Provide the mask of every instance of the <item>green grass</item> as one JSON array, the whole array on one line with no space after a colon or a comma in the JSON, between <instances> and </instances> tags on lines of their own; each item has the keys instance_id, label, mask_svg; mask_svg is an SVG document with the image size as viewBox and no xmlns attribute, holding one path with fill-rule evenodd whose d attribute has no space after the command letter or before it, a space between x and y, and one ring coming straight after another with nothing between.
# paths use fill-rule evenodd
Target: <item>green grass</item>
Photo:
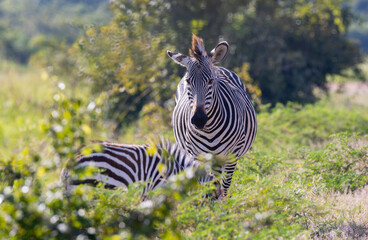
<instances>
[{"instance_id":1,"label":"green grass","mask_svg":"<svg viewBox=\"0 0 368 240\"><path fill-rule=\"evenodd\" d=\"M1 86L0 91L0 145L2 150L0 156L6 153L19 151L19 149L27 146L31 143L39 141L44 137L39 127L40 121L44 121L44 114L47 112L51 102L53 89L53 84L49 79L45 77L46 72L41 70L35 70L20 66L4 61L0 67L0 82Z\"/></svg>"},{"instance_id":2,"label":"green grass","mask_svg":"<svg viewBox=\"0 0 368 240\"><path fill-rule=\"evenodd\" d=\"M239 161L230 190L230 196L220 201L210 201L202 199L206 186L200 186L184 175L164 188L152 193L150 206L143 207L139 200L139 183L126 190L111 191L100 189L80 188L67 200L58 181L59 173L66 160L73 156L82 143L94 138L107 139L110 135L109 125L98 123L98 115L87 109L88 99L81 90L80 100L71 100L65 91L57 91L55 87L59 81L42 70L32 69L2 62L0 74L0 175L0 237L13 239L46 238L60 239L82 237L94 238L98 236L108 239L142 238L191 239L287 239L366 238L368 226L367 188L368 156L368 109L366 105L348 101L345 96L337 94L326 97L316 103L303 106L291 102L285 106L279 105L272 109L263 109L258 115L258 134L252 150ZM136 125L127 129L126 134L115 137L121 142L142 143L150 133L155 136L159 132L172 139L170 128L163 123L149 121L142 118ZM61 132L52 131L58 123L62 128ZM62 100L55 101L55 94L59 94Z\"/></svg>"}]
</instances>

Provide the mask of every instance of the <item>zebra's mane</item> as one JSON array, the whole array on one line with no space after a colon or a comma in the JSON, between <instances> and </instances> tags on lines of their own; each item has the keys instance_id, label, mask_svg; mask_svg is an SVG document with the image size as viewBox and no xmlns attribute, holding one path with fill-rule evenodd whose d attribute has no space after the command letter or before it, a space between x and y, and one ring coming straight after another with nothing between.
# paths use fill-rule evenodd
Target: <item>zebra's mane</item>
<instances>
[{"instance_id":1,"label":"zebra's mane","mask_svg":"<svg viewBox=\"0 0 368 240\"><path fill-rule=\"evenodd\" d=\"M196 58L197 60L201 60L203 58L201 57L207 56L207 52L206 54L204 43L202 38L200 38L193 34L192 37L192 49L189 49L189 52L190 56Z\"/></svg>"},{"instance_id":2,"label":"zebra's mane","mask_svg":"<svg viewBox=\"0 0 368 240\"><path fill-rule=\"evenodd\" d=\"M160 140L156 142L154 147L156 147L159 155L162 155L164 151L169 155L175 155L175 152L182 151L183 153L183 151L180 147L180 146L175 143L174 143L169 140L162 137L160 137Z\"/></svg>"},{"instance_id":3,"label":"zebra's mane","mask_svg":"<svg viewBox=\"0 0 368 240\"><path fill-rule=\"evenodd\" d=\"M160 139L155 146L157 149L157 154L161 157L172 157L177 158L175 157L181 156L183 161L180 163L184 165L182 166L185 168L189 166L195 165L196 159L192 156L185 150L179 145L176 143L174 143L169 140L162 137Z\"/></svg>"},{"instance_id":4,"label":"zebra's mane","mask_svg":"<svg viewBox=\"0 0 368 240\"><path fill-rule=\"evenodd\" d=\"M97 144L99 144L103 146L104 145L116 147L134 147L149 146L146 144L141 145L135 144L131 144L119 143L103 140L93 140L90 142Z\"/></svg>"},{"instance_id":5,"label":"zebra's mane","mask_svg":"<svg viewBox=\"0 0 368 240\"><path fill-rule=\"evenodd\" d=\"M162 137L158 139L149 141L151 143L139 145L140 144L126 144L118 143L107 141L96 140L92 140L92 143L100 144L103 148L104 146L111 147L140 147L148 149L148 148L152 148L154 151L153 155L157 155L161 157L163 157L164 153L170 155L168 156L174 155L178 152L181 152L182 155L186 155L189 154L177 144L172 142L169 140Z\"/></svg>"}]
</instances>

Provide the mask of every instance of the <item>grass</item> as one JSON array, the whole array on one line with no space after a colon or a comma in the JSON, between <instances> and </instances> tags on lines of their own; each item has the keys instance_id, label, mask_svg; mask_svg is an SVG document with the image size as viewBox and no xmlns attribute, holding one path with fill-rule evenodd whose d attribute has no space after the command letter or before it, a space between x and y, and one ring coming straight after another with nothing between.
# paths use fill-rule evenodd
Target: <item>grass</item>
<instances>
[{"instance_id":1,"label":"grass","mask_svg":"<svg viewBox=\"0 0 368 240\"><path fill-rule=\"evenodd\" d=\"M0 156L10 152L17 152L20 148L28 145L36 140L40 141L43 137L39 124L44 118L44 114L47 112L51 102L53 89L53 83L45 77L46 72L44 71L31 69L3 61L0 67L0 82L1 86L0 91L0 145L2 150Z\"/></svg>"},{"instance_id":2,"label":"grass","mask_svg":"<svg viewBox=\"0 0 368 240\"><path fill-rule=\"evenodd\" d=\"M93 190L81 188L67 201L63 198L61 189L57 182L60 169L78 144L81 137L86 140L94 138L106 139L109 135L108 125L88 128L90 118L84 117L83 100L81 106L67 99L63 103L54 101L55 87L59 81L42 70L2 63L0 74L0 165L1 170L0 199L0 236L14 239L35 237L39 238L86 237L94 239L97 235L108 239L157 237L169 239L321 239L366 239L368 234L367 182L368 142L368 106L351 100L345 95L335 93L324 97L315 104L302 105L290 103L285 106L279 105L272 109L263 109L258 115L258 134L252 150L239 161L230 190L230 196L223 200L211 202L202 199L204 186L195 185L183 176L166 187L155 192L151 195L152 207L143 208L139 201L139 190L136 184L128 190L109 191L101 189ZM126 135L117 136L120 142L144 142L150 130L164 132L165 136L172 137L170 129L158 127L157 122L147 126L142 118L137 124L126 131ZM59 122L64 128L63 136L41 129L50 129ZM63 117L54 117L49 113L55 110ZM9 194L9 185L13 186ZM60 104L57 108L50 106ZM44 126L51 123L50 128Z\"/></svg>"},{"instance_id":3,"label":"grass","mask_svg":"<svg viewBox=\"0 0 368 240\"><path fill-rule=\"evenodd\" d=\"M312 236L316 239L335 239L338 237L346 239L367 239L368 235L368 221L367 217L368 211L368 191L368 187L364 187L354 192L327 192L321 195L313 197L313 201L319 202L329 210L323 218L309 223L308 228L310 228L312 232Z\"/></svg>"}]
</instances>

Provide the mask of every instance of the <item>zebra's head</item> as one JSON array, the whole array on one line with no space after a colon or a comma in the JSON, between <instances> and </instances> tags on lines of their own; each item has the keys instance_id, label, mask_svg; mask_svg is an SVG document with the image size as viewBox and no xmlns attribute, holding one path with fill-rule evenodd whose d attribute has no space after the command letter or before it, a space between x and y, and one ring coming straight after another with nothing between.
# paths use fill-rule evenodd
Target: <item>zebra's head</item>
<instances>
[{"instance_id":1,"label":"zebra's head","mask_svg":"<svg viewBox=\"0 0 368 240\"><path fill-rule=\"evenodd\" d=\"M217 78L214 69L214 64L219 62L224 59L228 51L228 43L224 41L217 44L217 45L208 55L205 49L203 40L193 34L192 41L192 49L189 50L190 56L187 56L183 54L167 51L168 56L178 64L187 68L187 71L184 77L188 95L191 105L191 123L199 129L203 129L208 119L207 113L212 105L213 93L217 83Z\"/></svg>"}]
</instances>

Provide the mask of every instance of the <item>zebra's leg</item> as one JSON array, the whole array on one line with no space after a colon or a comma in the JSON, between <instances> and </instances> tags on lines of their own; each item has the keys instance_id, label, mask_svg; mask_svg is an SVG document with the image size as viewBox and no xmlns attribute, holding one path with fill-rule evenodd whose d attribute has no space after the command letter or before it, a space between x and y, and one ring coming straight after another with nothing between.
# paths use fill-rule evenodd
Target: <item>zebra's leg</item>
<instances>
[{"instance_id":1,"label":"zebra's leg","mask_svg":"<svg viewBox=\"0 0 368 240\"><path fill-rule=\"evenodd\" d=\"M228 193L228 190L231 184L233 174L235 170L237 163L238 162L233 162L235 163L225 164L223 167L224 177L223 175L222 182L222 197L226 197Z\"/></svg>"},{"instance_id":2,"label":"zebra's leg","mask_svg":"<svg viewBox=\"0 0 368 240\"><path fill-rule=\"evenodd\" d=\"M146 185L144 187L140 198L142 202L148 200L148 199L149 183L146 183Z\"/></svg>"},{"instance_id":3,"label":"zebra's leg","mask_svg":"<svg viewBox=\"0 0 368 240\"><path fill-rule=\"evenodd\" d=\"M167 178L162 177L160 174L156 174L153 178L149 178L149 179L145 181L145 185L143 189L143 191L141 195L141 200L142 202L148 200L149 200L149 196L150 192L164 184L164 183Z\"/></svg>"},{"instance_id":4,"label":"zebra's leg","mask_svg":"<svg viewBox=\"0 0 368 240\"><path fill-rule=\"evenodd\" d=\"M209 186L208 183L212 181L215 186L215 191L210 193L207 193L203 196L205 199L216 200L220 198L221 190L221 184L220 182L213 173L208 173L207 176L200 178L198 178L198 180L201 184L205 183L208 187Z\"/></svg>"},{"instance_id":5,"label":"zebra's leg","mask_svg":"<svg viewBox=\"0 0 368 240\"><path fill-rule=\"evenodd\" d=\"M223 198L222 195L222 186L220 181L218 180L219 181L215 181L214 183L216 187L215 191L212 196L213 201L214 200L218 200Z\"/></svg>"}]
</instances>

